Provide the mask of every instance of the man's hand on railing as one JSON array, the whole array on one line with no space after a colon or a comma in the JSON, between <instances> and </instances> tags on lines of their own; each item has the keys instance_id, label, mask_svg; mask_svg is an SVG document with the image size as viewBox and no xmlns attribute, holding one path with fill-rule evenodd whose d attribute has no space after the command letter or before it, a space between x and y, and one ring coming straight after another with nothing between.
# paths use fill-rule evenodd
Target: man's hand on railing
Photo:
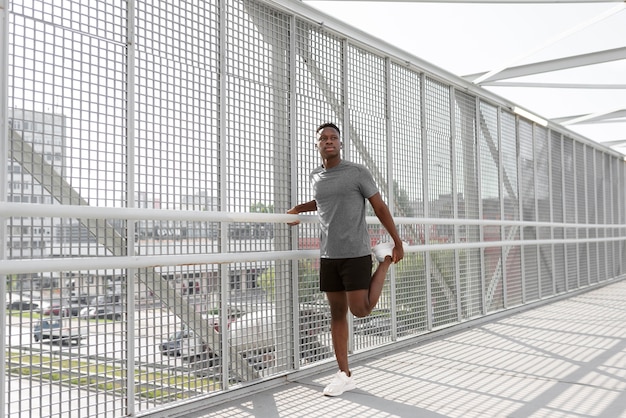
<instances>
[{"instance_id":1,"label":"man's hand on railing","mask_svg":"<svg viewBox=\"0 0 626 418\"><path fill-rule=\"evenodd\" d=\"M297 215L299 213L296 208L295 206L287 211L287 214L295 214ZM300 224L300 220L297 220L293 222L288 222L288 225L293 226Z\"/></svg>"}]
</instances>

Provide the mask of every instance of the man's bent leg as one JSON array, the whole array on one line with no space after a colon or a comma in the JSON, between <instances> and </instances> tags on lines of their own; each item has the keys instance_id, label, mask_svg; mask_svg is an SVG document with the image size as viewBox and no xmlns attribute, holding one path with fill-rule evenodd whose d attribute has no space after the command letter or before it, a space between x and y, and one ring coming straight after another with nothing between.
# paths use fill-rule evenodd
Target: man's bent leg
<instances>
[{"instance_id":1,"label":"man's bent leg","mask_svg":"<svg viewBox=\"0 0 626 418\"><path fill-rule=\"evenodd\" d=\"M361 318L369 315L377 304L383 289L385 278L391 264L391 258L387 257L384 261L380 263L372 276L369 289L352 291L348 292L348 303L350 310L354 316Z\"/></svg>"}]
</instances>

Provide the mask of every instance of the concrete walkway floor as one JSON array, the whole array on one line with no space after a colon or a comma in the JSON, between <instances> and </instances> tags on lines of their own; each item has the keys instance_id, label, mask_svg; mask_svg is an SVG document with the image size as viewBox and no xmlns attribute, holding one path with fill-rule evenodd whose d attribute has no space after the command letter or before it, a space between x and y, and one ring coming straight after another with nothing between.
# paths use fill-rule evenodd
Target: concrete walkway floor
<instances>
[{"instance_id":1,"label":"concrete walkway floor","mask_svg":"<svg viewBox=\"0 0 626 418\"><path fill-rule=\"evenodd\" d=\"M284 417L425 417L517 417L604 417L609 418L626 417L626 281L619 281L594 290L517 313L430 340L416 343L401 350L352 361L352 371L357 380L358 388L336 398L323 397L322 390L335 371L331 370L308 377L293 377L283 385L206 409L193 417L263 418Z\"/></svg>"}]
</instances>

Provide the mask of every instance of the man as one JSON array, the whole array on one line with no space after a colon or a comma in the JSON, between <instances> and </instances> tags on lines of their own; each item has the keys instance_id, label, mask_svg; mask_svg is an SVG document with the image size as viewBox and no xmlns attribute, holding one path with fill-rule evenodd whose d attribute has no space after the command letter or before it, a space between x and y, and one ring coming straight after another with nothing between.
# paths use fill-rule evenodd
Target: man
<instances>
[{"instance_id":1,"label":"man","mask_svg":"<svg viewBox=\"0 0 626 418\"><path fill-rule=\"evenodd\" d=\"M310 177L313 189L314 200L294 206L286 213L293 214L317 210L320 218L321 238L320 290L326 293L331 313L331 332L334 350L339 370L323 393L328 396L339 396L345 391L356 388L356 384L348 365L348 309L358 318L369 315L377 303L382 291L386 274L391 264L399 262L404 257L404 249L388 207L383 201L371 174L364 166L341 159L340 129L334 124L326 122L317 129L317 147L322 159L322 165L311 172ZM373 275L370 239L365 219L366 211L366 200L370 202L376 215L393 240L393 243L378 244L374 249L379 264ZM299 222L290 223L295 226Z\"/></svg>"}]
</instances>

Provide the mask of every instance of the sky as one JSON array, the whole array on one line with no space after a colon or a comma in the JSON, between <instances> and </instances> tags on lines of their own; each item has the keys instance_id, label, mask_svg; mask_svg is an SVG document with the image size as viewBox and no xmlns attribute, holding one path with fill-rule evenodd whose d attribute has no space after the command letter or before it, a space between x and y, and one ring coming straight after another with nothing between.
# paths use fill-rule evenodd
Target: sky
<instances>
[{"instance_id":1,"label":"sky","mask_svg":"<svg viewBox=\"0 0 626 418\"><path fill-rule=\"evenodd\" d=\"M536 3L532 4L434 3L403 1L305 1L304 3L435 65L460 76L484 72L496 69L612 49L626 47L626 2L589 3ZM485 88L547 119L612 111L626 108L626 88L614 89L578 89L490 86ZM507 81L517 81L620 84L626 87L626 58L618 61L540 74ZM626 154L626 118L622 118L616 123L585 124L569 125L569 129L597 142L624 140L624 144L612 148ZM607 16L593 24L587 25L602 14ZM580 31L572 30L584 26Z\"/></svg>"}]
</instances>

